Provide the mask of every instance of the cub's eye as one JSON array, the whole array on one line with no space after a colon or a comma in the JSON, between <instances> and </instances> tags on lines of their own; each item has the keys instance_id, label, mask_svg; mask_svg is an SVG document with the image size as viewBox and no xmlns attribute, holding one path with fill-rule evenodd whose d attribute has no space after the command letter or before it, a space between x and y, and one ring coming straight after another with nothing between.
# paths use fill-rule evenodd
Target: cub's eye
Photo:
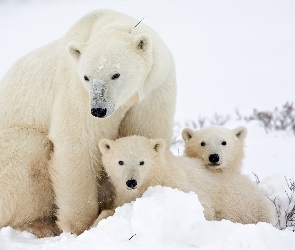
<instances>
[{"instance_id":1,"label":"cub's eye","mask_svg":"<svg viewBox=\"0 0 295 250\"><path fill-rule=\"evenodd\" d=\"M124 165L124 162L123 161L119 161L118 164L120 165Z\"/></svg>"},{"instance_id":2,"label":"cub's eye","mask_svg":"<svg viewBox=\"0 0 295 250\"><path fill-rule=\"evenodd\" d=\"M111 78L113 80L117 79L121 76L120 75L119 73L116 73L112 75Z\"/></svg>"},{"instance_id":3,"label":"cub's eye","mask_svg":"<svg viewBox=\"0 0 295 250\"><path fill-rule=\"evenodd\" d=\"M84 80L87 81L89 81L89 78L86 76L84 76Z\"/></svg>"},{"instance_id":4,"label":"cub's eye","mask_svg":"<svg viewBox=\"0 0 295 250\"><path fill-rule=\"evenodd\" d=\"M144 165L144 161L140 161L139 165Z\"/></svg>"},{"instance_id":5,"label":"cub's eye","mask_svg":"<svg viewBox=\"0 0 295 250\"><path fill-rule=\"evenodd\" d=\"M201 142L201 146L205 146L207 144L205 142Z\"/></svg>"},{"instance_id":6,"label":"cub's eye","mask_svg":"<svg viewBox=\"0 0 295 250\"><path fill-rule=\"evenodd\" d=\"M225 145L227 144L226 141L221 141L223 142L220 144Z\"/></svg>"}]
</instances>

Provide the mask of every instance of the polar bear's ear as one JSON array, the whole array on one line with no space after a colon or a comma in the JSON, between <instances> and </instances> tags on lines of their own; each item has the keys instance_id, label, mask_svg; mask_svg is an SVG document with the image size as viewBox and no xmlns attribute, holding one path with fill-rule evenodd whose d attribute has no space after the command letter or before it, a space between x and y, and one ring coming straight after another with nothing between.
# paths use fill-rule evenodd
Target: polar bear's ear
<instances>
[{"instance_id":1,"label":"polar bear's ear","mask_svg":"<svg viewBox=\"0 0 295 250\"><path fill-rule=\"evenodd\" d=\"M109 151L113 145L114 141L107 139L100 139L99 144L99 148L101 152L103 155Z\"/></svg>"},{"instance_id":2,"label":"polar bear's ear","mask_svg":"<svg viewBox=\"0 0 295 250\"><path fill-rule=\"evenodd\" d=\"M247 128L243 126L240 126L232 130L237 138L241 140L242 141L244 141L247 136Z\"/></svg>"},{"instance_id":3,"label":"polar bear's ear","mask_svg":"<svg viewBox=\"0 0 295 250\"><path fill-rule=\"evenodd\" d=\"M67 49L68 55L70 55L73 59L78 60L80 57L82 48L84 47L83 44L75 42L72 42L67 45Z\"/></svg>"},{"instance_id":4,"label":"polar bear's ear","mask_svg":"<svg viewBox=\"0 0 295 250\"><path fill-rule=\"evenodd\" d=\"M193 136L194 132L194 130L189 128L184 128L186 129L183 129L182 133L182 137L184 141L185 142L189 141Z\"/></svg>"},{"instance_id":5,"label":"polar bear's ear","mask_svg":"<svg viewBox=\"0 0 295 250\"><path fill-rule=\"evenodd\" d=\"M155 151L160 153L164 151L162 150L164 150L166 146L166 142L162 139L155 139L153 140L152 141L152 146Z\"/></svg>"},{"instance_id":6,"label":"polar bear's ear","mask_svg":"<svg viewBox=\"0 0 295 250\"><path fill-rule=\"evenodd\" d=\"M152 45L149 36L148 36L144 34L140 34L136 36L134 42L135 40L135 45L137 49L141 50L146 52L146 51L150 50Z\"/></svg>"}]
</instances>

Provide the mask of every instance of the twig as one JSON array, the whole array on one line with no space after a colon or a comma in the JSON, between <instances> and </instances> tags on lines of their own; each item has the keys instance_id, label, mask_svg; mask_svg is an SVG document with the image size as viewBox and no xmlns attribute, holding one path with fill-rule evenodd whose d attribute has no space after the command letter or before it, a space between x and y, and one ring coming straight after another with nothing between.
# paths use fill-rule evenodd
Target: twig
<instances>
[{"instance_id":1,"label":"twig","mask_svg":"<svg viewBox=\"0 0 295 250\"><path fill-rule=\"evenodd\" d=\"M128 239L130 240L137 234L133 234L135 235L133 235Z\"/></svg>"}]
</instances>

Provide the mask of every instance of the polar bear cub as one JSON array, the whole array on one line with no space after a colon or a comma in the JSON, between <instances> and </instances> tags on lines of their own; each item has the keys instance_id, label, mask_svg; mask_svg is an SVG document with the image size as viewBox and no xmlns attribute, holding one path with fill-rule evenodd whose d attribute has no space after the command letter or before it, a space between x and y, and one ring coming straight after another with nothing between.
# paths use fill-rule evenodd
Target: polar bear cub
<instances>
[{"instance_id":1,"label":"polar bear cub","mask_svg":"<svg viewBox=\"0 0 295 250\"><path fill-rule=\"evenodd\" d=\"M94 226L101 220L113 214L115 208L129 202L133 201L140 196L151 186L161 185L179 189L185 192L194 191L198 196L204 208L204 215L207 220L213 220L214 216L210 198L207 194L206 189L199 187L202 185L210 185L206 181L206 171L203 167L200 161L184 157L175 157L169 150L165 149L167 143L162 139L150 139L140 136L131 136L115 140L103 139L99 140L99 145L102 155L102 159L104 167L114 186L115 190L114 209L106 210L102 211L95 223ZM201 171L196 171L197 168Z\"/></svg>"},{"instance_id":2,"label":"polar bear cub","mask_svg":"<svg viewBox=\"0 0 295 250\"><path fill-rule=\"evenodd\" d=\"M194 158L198 161L201 160L203 163L211 181L208 195L212 198L216 220L226 219L245 224L262 222L275 223L275 213L274 208L270 201L265 197L256 184L247 176L241 174L241 167L244 156L244 141L247 135L247 130L245 126L240 126L232 130L219 126L211 126L195 131L186 127L181 133L185 143L185 155L189 157Z\"/></svg>"},{"instance_id":3,"label":"polar bear cub","mask_svg":"<svg viewBox=\"0 0 295 250\"><path fill-rule=\"evenodd\" d=\"M247 135L247 128L243 126L240 126L232 130L226 128L221 126L212 126L204 128L195 131L189 128L185 128L182 132L182 137L185 143L185 155L192 158L196 158L201 159L205 167L212 171L229 171L240 172L242 164L244 157L244 141Z\"/></svg>"}]
</instances>

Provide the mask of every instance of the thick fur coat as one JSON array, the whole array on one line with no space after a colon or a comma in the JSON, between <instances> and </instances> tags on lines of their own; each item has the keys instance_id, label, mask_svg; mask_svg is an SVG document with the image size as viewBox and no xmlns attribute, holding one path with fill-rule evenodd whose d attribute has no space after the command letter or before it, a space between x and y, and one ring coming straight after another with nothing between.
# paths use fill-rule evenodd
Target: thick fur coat
<instances>
[{"instance_id":1,"label":"thick fur coat","mask_svg":"<svg viewBox=\"0 0 295 250\"><path fill-rule=\"evenodd\" d=\"M174 63L170 52L162 40L152 29L141 23L136 27L138 21L126 15L110 10L99 10L85 16L70 28L64 37L30 53L15 63L1 82L0 107L0 227L9 226L21 229L26 223L33 224L35 220L39 221L53 214L52 201L56 206L57 224L61 230L79 234L91 226L99 211L99 197L100 176L102 172L101 159L98 143L101 138L113 139L129 135L140 135L152 138L164 138L167 144L171 144L172 136L173 118L175 110L176 88Z\"/></svg>"},{"instance_id":2,"label":"thick fur coat","mask_svg":"<svg viewBox=\"0 0 295 250\"><path fill-rule=\"evenodd\" d=\"M207 220L213 220L214 216L210 198L206 192L206 188L202 188L206 182L206 171L201 164L201 162L187 157L175 157L166 147L166 142L162 139L150 139L140 136L132 136L114 140L102 139L99 144L102 154L103 164L115 188L116 192L114 203L114 208L135 200L137 198L141 197L144 192L151 186L161 185L176 188L182 191L187 192L193 191L197 194L204 208L204 214ZM96 225L101 220L113 214L115 209L102 211L94 225Z\"/></svg>"},{"instance_id":3,"label":"thick fur coat","mask_svg":"<svg viewBox=\"0 0 295 250\"><path fill-rule=\"evenodd\" d=\"M245 126L240 126L232 130L219 126L211 126L195 131L189 128L183 129L182 136L185 142L185 155L197 161L202 161L203 168L207 171L207 180L203 183L208 186L208 179L210 183L207 189L208 194L211 198L216 220L220 220L225 219L245 224L263 222L274 223L275 219L275 212L272 204L259 189L257 185L248 176L241 174L241 168L244 157L244 141L247 135L247 130Z\"/></svg>"}]
</instances>

